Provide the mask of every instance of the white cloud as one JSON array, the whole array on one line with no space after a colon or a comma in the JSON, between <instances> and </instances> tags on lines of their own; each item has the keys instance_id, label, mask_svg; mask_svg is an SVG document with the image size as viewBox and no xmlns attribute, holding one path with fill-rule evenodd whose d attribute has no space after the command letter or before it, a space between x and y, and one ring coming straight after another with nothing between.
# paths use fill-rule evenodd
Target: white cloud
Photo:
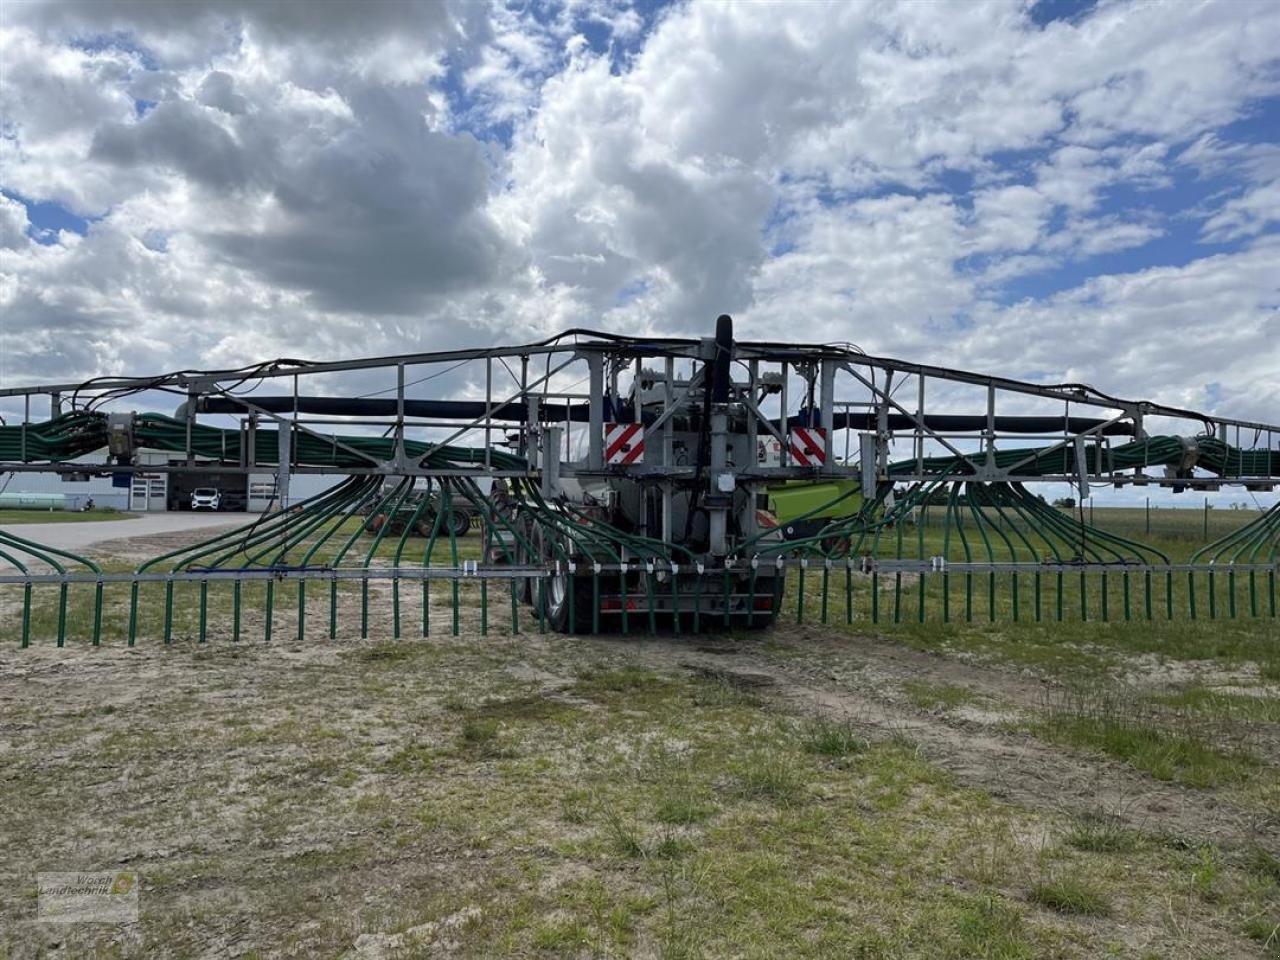
<instances>
[{"instance_id":1,"label":"white cloud","mask_svg":"<svg viewBox=\"0 0 1280 960\"><path fill-rule=\"evenodd\" d=\"M1151 399L1228 415L1274 421L1280 402L1280 279L1275 269L1280 239L1272 236L1239 253L1203 258L1181 267L1158 267L1124 274L1101 276L1041 301L1025 301L1007 308L988 306L979 311L977 332L959 343L956 357L973 370L1001 367L1012 372L1045 371L1048 380L1082 379L1118 395ZM1220 399L1208 389L1211 383L1222 384Z\"/></svg>"},{"instance_id":2,"label":"white cloud","mask_svg":"<svg viewBox=\"0 0 1280 960\"><path fill-rule=\"evenodd\" d=\"M1038 245L1047 229L1048 221L1053 209L1053 203L1045 193L1024 185L1014 185L1006 187L982 191L974 196L974 215L978 235L972 244L975 252L1028 250Z\"/></svg>"},{"instance_id":3,"label":"white cloud","mask_svg":"<svg viewBox=\"0 0 1280 960\"><path fill-rule=\"evenodd\" d=\"M58 376L242 362L269 354L343 356L517 339L574 325L703 333L720 312L737 312L744 335L854 341L874 349L1007 371L1072 370L1119 390L1212 400L1203 383L1274 372L1275 284L1266 268L1279 203L1276 149L1234 142L1226 127L1277 92L1280 8L1273 4L1105 3L1078 22L1035 27L1021 3L965 3L938 14L926 4L689 3L646 18L625 2L570 2L551 5L107 0L17 6L0 33L0 186L26 200L53 200L96 219L83 238L64 230L52 246L31 242L21 203L0 203L4 375ZM1094 258L1140 249L1180 216L1199 217L1206 240L1241 244L1236 252L1161 268L1116 267L1116 276L1088 278ZM1153 202L1190 170L1230 185L1194 210L1173 211ZM1008 283L1054 274L1055 294L1009 305ZM1256 413L1275 393L1225 388L1220 403Z\"/></svg>"},{"instance_id":4,"label":"white cloud","mask_svg":"<svg viewBox=\"0 0 1280 960\"><path fill-rule=\"evenodd\" d=\"M0 195L0 249L23 249L31 242L27 236L29 221L25 206L16 201Z\"/></svg>"},{"instance_id":5,"label":"white cloud","mask_svg":"<svg viewBox=\"0 0 1280 960\"><path fill-rule=\"evenodd\" d=\"M1206 241L1221 242L1259 235L1270 226L1280 223L1280 178L1271 182L1249 190L1241 196L1227 201L1217 213L1205 221L1201 232Z\"/></svg>"}]
</instances>

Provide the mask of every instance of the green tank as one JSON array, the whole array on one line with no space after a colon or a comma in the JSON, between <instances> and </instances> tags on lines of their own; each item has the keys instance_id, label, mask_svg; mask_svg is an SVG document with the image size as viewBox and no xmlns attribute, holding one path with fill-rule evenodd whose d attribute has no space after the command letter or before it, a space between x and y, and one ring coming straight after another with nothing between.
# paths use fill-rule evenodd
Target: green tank
<instances>
[{"instance_id":1,"label":"green tank","mask_svg":"<svg viewBox=\"0 0 1280 960\"><path fill-rule=\"evenodd\" d=\"M859 481L853 480L826 480L817 482L805 481L792 481L768 488L769 508L776 518L787 540L801 539L817 535L820 530L834 520L846 518L858 512L863 502Z\"/></svg>"}]
</instances>

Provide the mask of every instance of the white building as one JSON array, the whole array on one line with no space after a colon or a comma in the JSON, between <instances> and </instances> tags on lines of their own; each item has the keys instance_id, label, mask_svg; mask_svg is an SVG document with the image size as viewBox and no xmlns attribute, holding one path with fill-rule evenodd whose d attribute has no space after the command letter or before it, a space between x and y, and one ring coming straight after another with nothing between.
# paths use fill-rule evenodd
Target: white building
<instances>
[{"instance_id":1,"label":"white building","mask_svg":"<svg viewBox=\"0 0 1280 960\"><path fill-rule=\"evenodd\" d=\"M78 510L91 498L97 507L107 507L135 512L147 512L190 509L191 492L198 487L213 487L218 489L233 509L259 512L272 506L278 490L275 471L245 474L232 472L173 473L146 469L150 465L180 464L185 462L167 451L148 450L144 448L135 454L136 469L128 474L94 476L90 474L64 475L53 473L16 473L0 476L0 491L6 499L15 499L12 495L37 494L61 494L66 498L65 509ZM291 475L288 503L276 506L286 506L315 495L340 480L341 476ZM107 458L105 449L70 462L86 464L86 471L101 467Z\"/></svg>"}]
</instances>

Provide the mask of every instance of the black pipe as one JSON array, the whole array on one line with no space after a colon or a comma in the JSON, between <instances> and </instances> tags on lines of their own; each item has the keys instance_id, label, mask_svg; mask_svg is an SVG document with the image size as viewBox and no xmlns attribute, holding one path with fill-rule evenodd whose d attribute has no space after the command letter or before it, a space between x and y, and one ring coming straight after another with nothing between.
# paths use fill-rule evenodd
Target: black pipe
<instances>
[{"instance_id":1,"label":"black pipe","mask_svg":"<svg viewBox=\"0 0 1280 960\"><path fill-rule=\"evenodd\" d=\"M298 413L315 415L395 418L399 409L396 399L380 398L300 397L295 401ZM485 401L417 400L405 399L404 415L416 418L466 421L483 418L487 412ZM589 404L540 403L539 408L544 422L589 422ZM253 411L244 404L230 397L202 397L198 402L197 412L215 414L245 414ZM293 396L246 397L255 408L274 414L291 414L296 407ZM514 422L526 422L528 407L523 401L494 405L490 413L493 419Z\"/></svg>"},{"instance_id":2,"label":"black pipe","mask_svg":"<svg viewBox=\"0 0 1280 960\"><path fill-rule=\"evenodd\" d=\"M398 408L396 399L375 398L300 397L296 401L299 414L395 418ZM1069 433L1082 433L1106 422L1095 418L1039 416L997 416L994 422L999 433L1058 434L1065 428ZM414 400L405 399L404 414L415 418L468 421L482 418L487 410L484 401ZM943 433L981 432L987 429L987 418L982 415L927 414L924 418L926 428ZM589 404L542 403L538 406L544 422L589 422ZM818 418L819 425L833 429L876 430L876 414L848 412ZM203 397L198 400L197 412L213 414L242 414L250 412L242 403L226 397ZM287 414L295 410L295 399L289 395L247 398L254 406L270 413ZM520 423L527 421L526 403L514 402L495 406L491 412L492 419ZM896 413L887 416L890 431L903 432L916 428L915 417ZM1132 423L1122 421L1107 425L1096 432L1106 436L1132 436L1135 430ZM788 418L788 426L809 426L809 413L803 412ZM725 383L713 363L712 398L720 393L720 386ZM656 418L656 413L645 411L641 420L647 424Z\"/></svg>"}]
</instances>

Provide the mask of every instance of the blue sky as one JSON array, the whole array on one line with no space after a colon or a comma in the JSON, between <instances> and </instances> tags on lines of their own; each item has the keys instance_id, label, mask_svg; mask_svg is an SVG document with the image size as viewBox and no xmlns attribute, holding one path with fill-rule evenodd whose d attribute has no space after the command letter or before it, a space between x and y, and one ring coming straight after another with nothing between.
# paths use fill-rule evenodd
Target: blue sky
<instances>
[{"instance_id":1,"label":"blue sky","mask_svg":"<svg viewBox=\"0 0 1280 960\"><path fill-rule=\"evenodd\" d=\"M1280 10L1274 3L998 2L962 4L639 4L594 0L565 5L370 3L359 6L102 1L94 4L21 4L0 29L0 262L4 274L0 376L73 379L104 372L237 363L278 355L348 355L533 338L576 324L639 332L704 332L717 313L733 312L744 335L856 342L873 351L1044 380L1085 379L1113 393L1273 421L1280 403L1277 237L1280 205Z\"/></svg>"}]
</instances>

